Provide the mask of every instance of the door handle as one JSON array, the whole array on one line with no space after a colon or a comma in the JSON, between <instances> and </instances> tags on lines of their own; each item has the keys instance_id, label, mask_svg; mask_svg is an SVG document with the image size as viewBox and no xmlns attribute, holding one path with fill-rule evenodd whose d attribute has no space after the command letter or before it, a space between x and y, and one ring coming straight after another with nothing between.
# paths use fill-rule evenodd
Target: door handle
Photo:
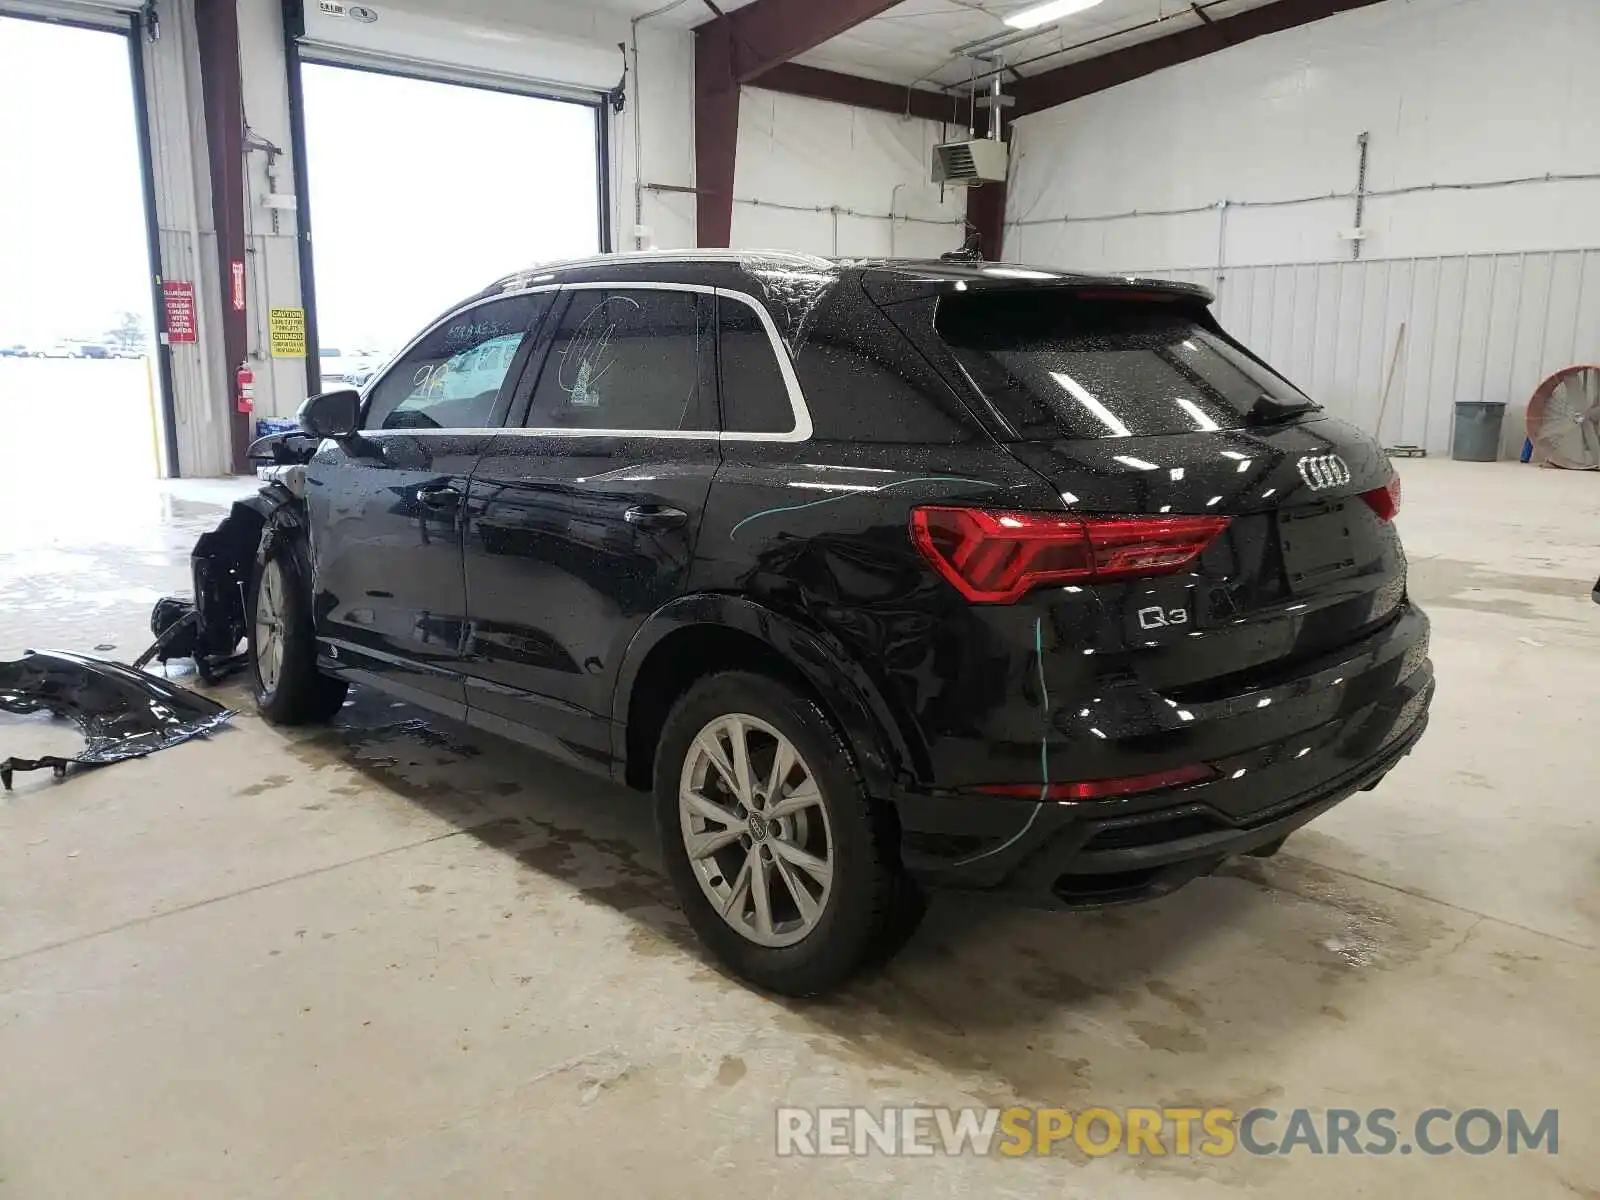
<instances>
[{"instance_id":1,"label":"door handle","mask_svg":"<svg viewBox=\"0 0 1600 1200\"><path fill-rule=\"evenodd\" d=\"M415 494L417 502L427 508L438 510L452 510L459 506L463 498L460 490L448 485L431 485L418 488Z\"/></svg>"},{"instance_id":2,"label":"door handle","mask_svg":"<svg viewBox=\"0 0 1600 1200\"><path fill-rule=\"evenodd\" d=\"M681 527L688 521L688 515L685 511L673 507L656 505L637 505L627 509L624 514L625 521L631 525L648 530L663 530Z\"/></svg>"}]
</instances>

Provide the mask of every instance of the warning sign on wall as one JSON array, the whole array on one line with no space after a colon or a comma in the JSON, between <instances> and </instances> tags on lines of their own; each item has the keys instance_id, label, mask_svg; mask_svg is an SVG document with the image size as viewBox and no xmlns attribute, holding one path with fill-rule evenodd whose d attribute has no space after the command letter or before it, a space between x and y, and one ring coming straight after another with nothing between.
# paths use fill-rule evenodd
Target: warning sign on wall
<instances>
[{"instance_id":1,"label":"warning sign on wall","mask_svg":"<svg viewBox=\"0 0 1600 1200\"><path fill-rule=\"evenodd\" d=\"M164 280L163 289L166 340L170 343L193 343L197 342L194 284L188 281Z\"/></svg>"},{"instance_id":2,"label":"warning sign on wall","mask_svg":"<svg viewBox=\"0 0 1600 1200\"><path fill-rule=\"evenodd\" d=\"M302 307L272 307L269 311L269 336L272 358L304 358L306 354L305 314Z\"/></svg>"}]
</instances>

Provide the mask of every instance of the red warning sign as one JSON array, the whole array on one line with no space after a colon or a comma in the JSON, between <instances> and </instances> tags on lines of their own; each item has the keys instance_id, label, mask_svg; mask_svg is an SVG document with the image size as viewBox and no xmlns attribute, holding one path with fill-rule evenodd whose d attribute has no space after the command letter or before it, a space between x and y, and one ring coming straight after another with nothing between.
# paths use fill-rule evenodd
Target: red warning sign
<instances>
[{"instance_id":1,"label":"red warning sign","mask_svg":"<svg viewBox=\"0 0 1600 1200\"><path fill-rule=\"evenodd\" d=\"M165 280L163 284L166 335L169 343L193 343L197 341L194 283L187 281Z\"/></svg>"},{"instance_id":2,"label":"red warning sign","mask_svg":"<svg viewBox=\"0 0 1600 1200\"><path fill-rule=\"evenodd\" d=\"M234 312L244 312L246 308L246 289L245 262L236 260L231 262L231 294L232 308Z\"/></svg>"}]
</instances>

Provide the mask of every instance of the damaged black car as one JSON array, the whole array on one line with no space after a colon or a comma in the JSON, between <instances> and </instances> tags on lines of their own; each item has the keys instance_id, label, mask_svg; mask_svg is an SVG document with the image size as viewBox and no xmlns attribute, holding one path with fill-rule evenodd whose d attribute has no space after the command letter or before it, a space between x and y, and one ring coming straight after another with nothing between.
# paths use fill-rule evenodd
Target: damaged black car
<instances>
[{"instance_id":1,"label":"damaged black car","mask_svg":"<svg viewBox=\"0 0 1600 1200\"><path fill-rule=\"evenodd\" d=\"M195 549L195 608L158 621L212 669L226 669L241 639L259 711L286 725L330 718L353 681L545 751L577 767L654 794L665 861L687 917L708 948L741 977L782 993L819 994L894 952L918 923L926 887L980 890L1051 908L1084 908L1161 896L1237 854L1271 855L1296 828L1381 780L1423 735L1434 687L1426 617L1408 598L1395 471L1373 438L1334 418L1220 328L1200 287L974 263L842 262L796 255L704 252L609 257L510 276L434 321L364 388L307 400L297 432L268 442L274 477Z\"/></svg>"}]
</instances>

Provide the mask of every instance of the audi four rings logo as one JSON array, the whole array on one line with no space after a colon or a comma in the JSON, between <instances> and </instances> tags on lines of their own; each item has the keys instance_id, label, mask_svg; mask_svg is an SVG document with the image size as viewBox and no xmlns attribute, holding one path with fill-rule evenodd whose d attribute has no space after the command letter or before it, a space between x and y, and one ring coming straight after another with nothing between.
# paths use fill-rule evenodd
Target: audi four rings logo
<instances>
[{"instance_id":1,"label":"audi four rings logo","mask_svg":"<svg viewBox=\"0 0 1600 1200\"><path fill-rule=\"evenodd\" d=\"M1339 455L1306 456L1300 459L1297 466L1300 475L1308 487L1314 490L1322 490L1350 483L1352 477L1349 467Z\"/></svg>"}]
</instances>

